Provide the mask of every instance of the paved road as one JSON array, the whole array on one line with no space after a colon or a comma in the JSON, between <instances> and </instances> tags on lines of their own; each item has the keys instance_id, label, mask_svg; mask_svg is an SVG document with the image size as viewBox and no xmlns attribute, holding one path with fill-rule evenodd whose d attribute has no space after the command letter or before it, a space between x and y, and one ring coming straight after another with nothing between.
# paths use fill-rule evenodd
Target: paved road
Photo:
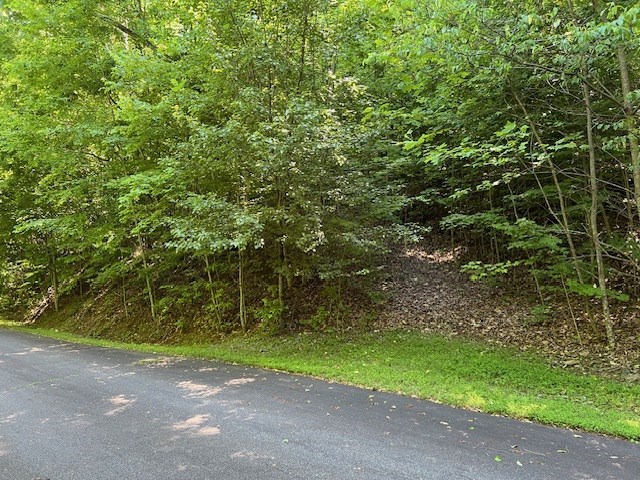
<instances>
[{"instance_id":1,"label":"paved road","mask_svg":"<svg viewBox=\"0 0 640 480\"><path fill-rule=\"evenodd\" d=\"M178 359L69 344L32 335L0 330L0 479L13 480L188 479L255 480L288 479L374 479L387 480L420 479L557 479L640 480L640 446L623 441L458 410L416 399L355 388L297 376L211 362Z\"/></svg>"}]
</instances>

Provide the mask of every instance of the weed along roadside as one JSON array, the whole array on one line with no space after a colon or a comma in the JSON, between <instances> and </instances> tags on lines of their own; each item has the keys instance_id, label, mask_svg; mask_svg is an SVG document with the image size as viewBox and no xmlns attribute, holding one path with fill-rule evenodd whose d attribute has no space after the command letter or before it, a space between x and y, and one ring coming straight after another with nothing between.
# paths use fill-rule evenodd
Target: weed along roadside
<instances>
[{"instance_id":1,"label":"weed along roadside","mask_svg":"<svg viewBox=\"0 0 640 480\"><path fill-rule=\"evenodd\" d=\"M615 436L635 441L640 440L640 386L591 375L582 375L550 366L540 357L506 348L411 331L390 331L347 336L315 333L273 337L254 334L233 336L212 344L205 343L164 345L125 343L86 337L53 329L21 326L11 322L1 322L0 327L38 334L63 340L97 346L224 361L302 374L378 390L400 393L468 409Z\"/></svg>"}]
</instances>

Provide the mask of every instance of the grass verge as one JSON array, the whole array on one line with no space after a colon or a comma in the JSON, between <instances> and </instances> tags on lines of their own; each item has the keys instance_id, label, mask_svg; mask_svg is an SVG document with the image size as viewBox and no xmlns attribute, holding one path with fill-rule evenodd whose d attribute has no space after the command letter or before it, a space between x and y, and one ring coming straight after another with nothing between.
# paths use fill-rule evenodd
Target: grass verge
<instances>
[{"instance_id":1,"label":"grass verge","mask_svg":"<svg viewBox=\"0 0 640 480\"><path fill-rule=\"evenodd\" d=\"M83 337L55 330L21 326L0 320L0 327L21 330L69 341L99 346L226 361L309 375L379 390L401 393L469 409L617 436L640 441L640 386L552 368L541 358L512 350L465 341L407 331L394 331L341 336L322 334L303 334L279 337L251 336L234 336L213 344L185 345L157 345L124 343Z\"/></svg>"}]
</instances>

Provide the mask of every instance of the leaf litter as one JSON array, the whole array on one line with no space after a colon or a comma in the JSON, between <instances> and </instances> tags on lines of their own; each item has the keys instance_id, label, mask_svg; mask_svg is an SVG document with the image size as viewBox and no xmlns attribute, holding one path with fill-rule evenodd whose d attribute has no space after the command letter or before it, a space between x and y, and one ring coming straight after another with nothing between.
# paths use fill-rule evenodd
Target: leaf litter
<instances>
[{"instance_id":1,"label":"leaf litter","mask_svg":"<svg viewBox=\"0 0 640 480\"><path fill-rule=\"evenodd\" d=\"M471 281L467 275L461 272L460 249L444 248L442 238L434 236L431 240L391 252L388 257L386 275L379 286L389 299L377 319L376 328L414 328L424 332L469 338L503 346L514 347L522 351L535 351L548 358L553 365L585 374L589 373L640 384L640 346L637 333L640 326L640 309L617 303L612 306L617 342L615 350L607 348L602 322L591 318L598 309L595 304L588 315L582 299L574 299L570 309L564 296L545 299L551 313L542 320L533 313L540 302L532 287L524 279L521 283L504 281L493 285L487 282ZM580 337L575 333L578 326Z\"/></svg>"}]
</instances>

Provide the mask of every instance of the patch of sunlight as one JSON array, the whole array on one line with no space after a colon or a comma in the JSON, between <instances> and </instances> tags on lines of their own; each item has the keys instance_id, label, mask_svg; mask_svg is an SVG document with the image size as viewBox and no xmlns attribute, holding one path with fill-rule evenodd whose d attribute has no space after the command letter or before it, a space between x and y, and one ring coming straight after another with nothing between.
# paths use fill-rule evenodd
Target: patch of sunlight
<instances>
[{"instance_id":1,"label":"patch of sunlight","mask_svg":"<svg viewBox=\"0 0 640 480\"><path fill-rule=\"evenodd\" d=\"M45 350L41 348L35 347L31 348L29 348L25 350L19 352L9 353L4 355L11 356L23 356L27 355L31 353L44 352Z\"/></svg>"},{"instance_id":2,"label":"patch of sunlight","mask_svg":"<svg viewBox=\"0 0 640 480\"><path fill-rule=\"evenodd\" d=\"M640 429L640 420L628 419L626 419L621 422L624 424L635 429Z\"/></svg>"},{"instance_id":3,"label":"patch of sunlight","mask_svg":"<svg viewBox=\"0 0 640 480\"><path fill-rule=\"evenodd\" d=\"M202 427L193 432L195 435L200 436L212 436L217 435L220 433L220 429L217 427L214 426L210 427Z\"/></svg>"},{"instance_id":4,"label":"patch of sunlight","mask_svg":"<svg viewBox=\"0 0 640 480\"><path fill-rule=\"evenodd\" d=\"M0 424L3 423L13 423L21 416L25 414L24 410L16 413L8 415L2 418L0 418Z\"/></svg>"},{"instance_id":5,"label":"patch of sunlight","mask_svg":"<svg viewBox=\"0 0 640 480\"><path fill-rule=\"evenodd\" d=\"M57 349L62 348L73 347L74 345L70 343L61 343L59 344L50 345L46 348L51 349Z\"/></svg>"},{"instance_id":6,"label":"patch of sunlight","mask_svg":"<svg viewBox=\"0 0 640 480\"><path fill-rule=\"evenodd\" d=\"M518 417L527 418L533 417L548 408L545 405L533 403L523 404L508 403L506 408L507 412L511 415Z\"/></svg>"},{"instance_id":7,"label":"patch of sunlight","mask_svg":"<svg viewBox=\"0 0 640 480\"><path fill-rule=\"evenodd\" d=\"M256 378L239 378L237 379L233 379L228 381L223 385L228 386L236 386L243 385L254 382Z\"/></svg>"},{"instance_id":8,"label":"patch of sunlight","mask_svg":"<svg viewBox=\"0 0 640 480\"><path fill-rule=\"evenodd\" d=\"M135 397L128 398L124 395L121 394L108 399L108 402L115 407L111 410L105 413L106 416L111 416L115 415L124 411L137 401Z\"/></svg>"},{"instance_id":9,"label":"patch of sunlight","mask_svg":"<svg viewBox=\"0 0 640 480\"><path fill-rule=\"evenodd\" d=\"M450 263L457 257L460 255L461 248L459 247L452 250L437 250L433 253L429 253L421 247L417 247L405 249L404 255L407 257L413 257L429 263Z\"/></svg>"},{"instance_id":10,"label":"patch of sunlight","mask_svg":"<svg viewBox=\"0 0 640 480\"><path fill-rule=\"evenodd\" d=\"M166 367L173 364L178 363L184 359L177 357L172 357L164 356L162 357L155 357L142 359L134 363L134 365L139 365L146 366L151 368L156 367Z\"/></svg>"},{"instance_id":11,"label":"patch of sunlight","mask_svg":"<svg viewBox=\"0 0 640 480\"><path fill-rule=\"evenodd\" d=\"M467 407L474 409L483 409L487 407L488 402L485 398L478 394L474 392L470 393L462 395L462 400Z\"/></svg>"},{"instance_id":12,"label":"patch of sunlight","mask_svg":"<svg viewBox=\"0 0 640 480\"><path fill-rule=\"evenodd\" d=\"M209 420L210 416L209 414L201 414L192 417L182 422L175 423L172 427L172 429L177 430L186 430L195 428L199 428L202 424Z\"/></svg>"},{"instance_id":13,"label":"patch of sunlight","mask_svg":"<svg viewBox=\"0 0 640 480\"><path fill-rule=\"evenodd\" d=\"M210 414L201 414L192 417L184 421L173 424L172 429L176 431L186 432L198 436L212 436L220 434L220 429L216 426L209 426L205 425L210 419Z\"/></svg>"},{"instance_id":14,"label":"patch of sunlight","mask_svg":"<svg viewBox=\"0 0 640 480\"><path fill-rule=\"evenodd\" d=\"M0 327L17 327L21 325L20 323L12 321L10 321L0 318Z\"/></svg>"},{"instance_id":15,"label":"patch of sunlight","mask_svg":"<svg viewBox=\"0 0 640 480\"><path fill-rule=\"evenodd\" d=\"M253 459L268 459L271 457L264 455L262 455L252 451L239 451L232 454L230 458L235 458L246 459L244 458Z\"/></svg>"},{"instance_id":16,"label":"patch of sunlight","mask_svg":"<svg viewBox=\"0 0 640 480\"><path fill-rule=\"evenodd\" d=\"M452 395L454 402L458 405L463 406L466 408L482 410L486 408L491 404L491 401L474 391L465 391L461 392L458 392Z\"/></svg>"},{"instance_id":17,"label":"patch of sunlight","mask_svg":"<svg viewBox=\"0 0 640 480\"><path fill-rule=\"evenodd\" d=\"M191 381L178 382L177 386L182 389L187 391L187 398L204 398L213 397L219 393L224 389L221 387L214 387L204 384L198 384Z\"/></svg>"}]
</instances>

